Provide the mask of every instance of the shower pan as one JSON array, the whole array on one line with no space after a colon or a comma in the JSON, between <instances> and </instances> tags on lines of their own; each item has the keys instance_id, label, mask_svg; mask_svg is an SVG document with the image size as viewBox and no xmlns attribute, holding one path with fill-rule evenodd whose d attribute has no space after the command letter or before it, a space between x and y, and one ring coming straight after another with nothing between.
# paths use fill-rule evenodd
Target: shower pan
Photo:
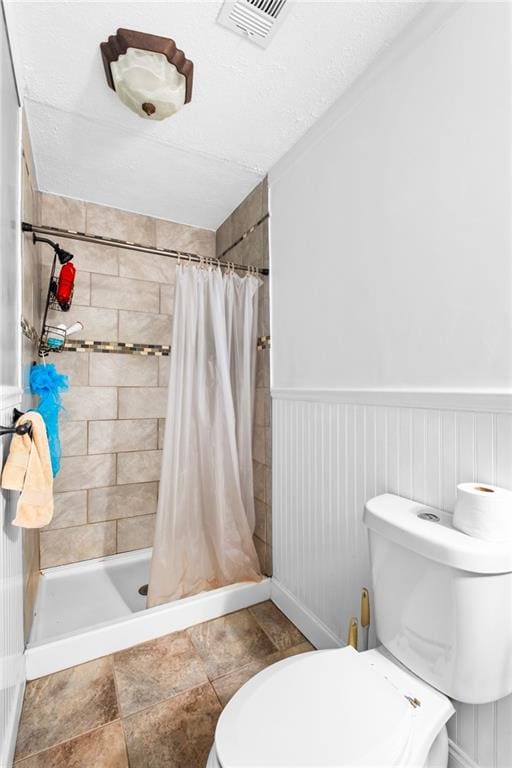
<instances>
[{"instance_id":1,"label":"shower pan","mask_svg":"<svg viewBox=\"0 0 512 768\"><path fill-rule=\"evenodd\" d=\"M266 600L270 597L270 579L266 578L257 583L239 583L147 609L146 597L138 592L148 581L152 549L148 548L77 563L45 569L41 574L32 627L26 651L27 679L34 679L194 625Z\"/></svg>"}]
</instances>

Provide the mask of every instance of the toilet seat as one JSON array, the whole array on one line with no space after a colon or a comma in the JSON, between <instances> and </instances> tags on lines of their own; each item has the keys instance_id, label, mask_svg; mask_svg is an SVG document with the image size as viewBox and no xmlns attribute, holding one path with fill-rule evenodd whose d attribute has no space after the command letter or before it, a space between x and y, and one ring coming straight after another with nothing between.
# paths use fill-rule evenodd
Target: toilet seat
<instances>
[{"instance_id":1,"label":"toilet seat","mask_svg":"<svg viewBox=\"0 0 512 768\"><path fill-rule=\"evenodd\" d=\"M345 766L397 766L407 764L414 749L415 722L422 708L413 706L407 697L424 697L426 686L413 675L399 668L382 656L384 664L375 661L375 650L362 655L349 647L330 651L314 652L288 658L266 669L244 685L227 705L219 720L215 740L216 754L222 768L321 768ZM432 723L430 742L446 718L445 708L440 717L435 716L441 725ZM445 697L429 689L440 703Z\"/></svg>"}]
</instances>

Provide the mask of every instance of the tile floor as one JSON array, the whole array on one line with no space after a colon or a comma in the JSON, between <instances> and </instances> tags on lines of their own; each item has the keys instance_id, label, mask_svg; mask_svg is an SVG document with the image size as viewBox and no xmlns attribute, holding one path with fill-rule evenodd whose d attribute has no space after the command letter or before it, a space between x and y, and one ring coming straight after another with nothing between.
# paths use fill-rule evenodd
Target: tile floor
<instances>
[{"instance_id":1,"label":"tile floor","mask_svg":"<svg viewBox=\"0 0 512 768\"><path fill-rule=\"evenodd\" d=\"M27 683L16 749L15 768L204 768L213 739L216 722L223 707L240 686L260 670L277 660L312 649L301 632L269 601L81 665Z\"/></svg>"}]
</instances>

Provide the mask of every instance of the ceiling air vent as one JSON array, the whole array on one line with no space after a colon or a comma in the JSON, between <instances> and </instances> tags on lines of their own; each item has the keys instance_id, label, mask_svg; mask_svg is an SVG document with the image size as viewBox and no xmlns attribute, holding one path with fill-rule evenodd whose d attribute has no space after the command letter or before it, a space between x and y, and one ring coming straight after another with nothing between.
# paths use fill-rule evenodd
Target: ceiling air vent
<instances>
[{"instance_id":1,"label":"ceiling air vent","mask_svg":"<svg viewBox=\"0 0 512 768\"><path fill-rule=\"evenodd\" d=\"M232 2L226 0L220 11L218 19L218 23L261 47L267 47L286 14L286 9L287 0L236 0Z\"/></svg>"}]
</instances>

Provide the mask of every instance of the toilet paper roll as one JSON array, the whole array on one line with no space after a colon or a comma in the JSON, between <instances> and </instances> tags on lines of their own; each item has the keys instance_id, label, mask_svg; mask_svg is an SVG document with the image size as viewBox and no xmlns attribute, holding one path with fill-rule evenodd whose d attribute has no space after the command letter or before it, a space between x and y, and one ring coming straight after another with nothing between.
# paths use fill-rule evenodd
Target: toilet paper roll
<instances>
[{"instance_id":1,"label":"toilet paper roll","mask_svg":"<svg viewBox=\"0 0 512 768\"><path fill-rule=\"evenodd\" d=\"M462 483L457 486L457 499L453 519L453 526L471 536L492 542L512 541L512 491L486 484L472 483Z\"/></svg>"}]
</instances>

